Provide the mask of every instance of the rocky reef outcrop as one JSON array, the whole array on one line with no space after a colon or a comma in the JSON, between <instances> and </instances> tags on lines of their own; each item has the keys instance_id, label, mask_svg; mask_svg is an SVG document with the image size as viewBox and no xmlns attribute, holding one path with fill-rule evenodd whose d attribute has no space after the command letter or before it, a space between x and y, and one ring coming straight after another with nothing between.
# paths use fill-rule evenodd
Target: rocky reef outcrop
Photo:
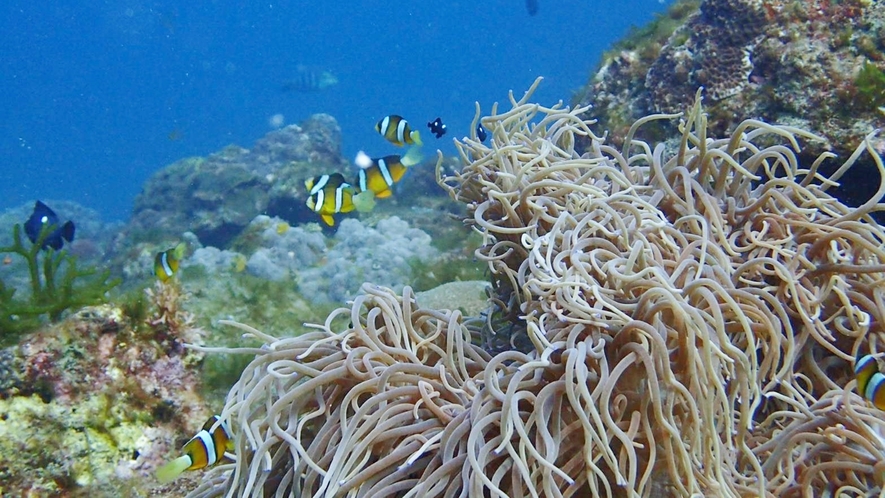
<instances>
[{"instance_id":1,"label":"rocky reef outcrop","mask_svg":"<svg viewBox=\"0 0 885 498\"><path fill-rule=\"evenodd\" d=\"M128 237L136 241L175 238L188 231L194 233L204 245L224 247L259 213L281 216L293 223L310 220L313 214L304 205L304 180L319 170L335 171L348 167L341 155L341 132L335 118L320 113L297 125L291 125L268 134L248 149L232 145L207 157L182 159L160 170L146 182L141 193L135 200L132 220L127 228Z\"/></svg>"},{"instance_id":2,"label":"rocky reef outcrop","mask_svg":"<svg viewBox=\"0 0 885 498\"><path fill-rule=\"evenodd\" d=\"M812 158L827 148L845 159L870 132L885 125L885 114L880 110L885 100L885 5L867 0L826 1L818 0L686 0L675 3L666 15L633 34L610 51L574 104L593 106L584 117L597 119L613 143L620 146L634 120L654 112L676 113L692 105L697 89L701 86L710 131L726 135L745 119L755 119L807 129L826 138L826 142L808 144L803 152ZM659 139L670 135L676 130L662 121L659 126L646 128L644 138ZM846 200L865 198L871 192L849 192ZM885 150L884 139L873 140L878 149Z\"/></svg>"}]
</instances>

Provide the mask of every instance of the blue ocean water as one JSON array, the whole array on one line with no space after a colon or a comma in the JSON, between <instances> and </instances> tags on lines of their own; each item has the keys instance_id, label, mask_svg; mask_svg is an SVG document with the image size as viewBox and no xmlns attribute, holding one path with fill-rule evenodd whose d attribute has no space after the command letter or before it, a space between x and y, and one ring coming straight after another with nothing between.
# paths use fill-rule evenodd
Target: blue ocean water
<instances>
[{"instance_id":1,"label":"blue ocean water","mask_svg":"<svg viewBox=\"0 0 885 498\"><path fill-rule=\"evenodd\" d=\"M512 88L519 96L539 74L546 78L534 100L547 104L570 99L572 91L584 84L605 50L633 25L642 26L668 6L658 0L591 1L587 0L538 0L539 13L530 17L524 0L405 2L369 0L359 2L301 1L233 3L120 0L63 4L9 0L0 9L0 99L0 210L38 199L69 199L98 210L106 220L125 220L145 179L164 166L186 156L207 155L231 143L247 147L271 129L270 118L279 113L289 125L321 111L333 115L342 127L345 155L352 158L361 148L374 156L391 153L391 146L374 133L374 123L389 113L402 114L421 131L428 146L455 152L450 139L468 134L476 100L487 110ZM281 92L281 85L297 75L299 66L330 70L340 83L318 93ZM437 141L428 132L424 123L439 116L448 124L449 134Z\"/></svg>"}]
</instances>

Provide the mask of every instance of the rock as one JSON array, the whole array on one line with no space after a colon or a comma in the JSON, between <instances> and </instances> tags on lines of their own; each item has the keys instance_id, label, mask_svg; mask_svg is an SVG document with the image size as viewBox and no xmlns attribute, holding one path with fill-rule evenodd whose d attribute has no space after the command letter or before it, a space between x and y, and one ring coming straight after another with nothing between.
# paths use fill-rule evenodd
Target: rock
<instances>
[{"instance_id":1,"label":"rock","mask_svg":"<svg viewBox=\"0 0 885 498\"><path fill-rule=\"evenodd\" d=\"M127 228L127 239L135 242L148 240L175 239L188 230L196 234L202 244L225 248L258 214L268 212L294 216L298 222L310 212L303 206L306 195L302 183L317 172L337 169L346 163L340 154L341 132L333 117L326 115L315 115L300 125L293 125L271 132L256 142L251 150L232 145L208 157L183 159L159 171L146 182L140 195L136 198L132 220Z\"/></svg>"},{"instance_id":2,"label":"rock","mask_svg":"<svg viewBox=\"0 0 885 498\"><path fill-rule=\"evenodd\" d=\"M422 308L441 310L460 310L463 316L470 317L477 317L488 308L487 297L487 289L491 286L488 281L473 280L475 281L460 281L446 283L429 290L416 293L417 301Z\"/></svg>"}]
</instances>

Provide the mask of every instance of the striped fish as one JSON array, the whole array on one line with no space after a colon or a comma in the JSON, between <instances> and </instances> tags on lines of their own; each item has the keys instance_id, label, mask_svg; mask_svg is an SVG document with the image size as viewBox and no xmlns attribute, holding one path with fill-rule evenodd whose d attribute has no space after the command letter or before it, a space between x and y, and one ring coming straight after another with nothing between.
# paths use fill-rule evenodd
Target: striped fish
<instances>
[{"instance_id":1,"label":"striped fish","mask_svg":"<svg viewBox=\"0 0 885 498\"><path fill-rule=\"evenodd\" d=\"M393 186L403 178L408 167L415 165L421 161L421 154L419 149L413 148L404 156L392 155L370 160L371 164L366 168L360 170L358 174L358 187L361 192L372 191L377 198L385 198L391 196Z\"/></svg>"},{"instance_id":2,"label":"striped fish","mask_svg":"<svg viewBox=\"0 0 885 498\"><path fill-rule=\"evenodd\" d=\"M353 201L354 191L353 187L345 181L343 176L339 172L329 175L322 175L306 181L305 185L308 191L308 198L306 203L309 208L319 214L322 220L329 226L335 226L334 214L352 212L355 208Z\"/></svg>"},{"instance_id":3,"label":"striped fish","mask_svg":"<svg viewBox=\"0 0 885 498\"><path fill-rule=\"evenodd\" d=\"M423 145L418 131L412 130L408 122L400 116L396 115L390 115L385 117L377 123L375 129L379 133L387 140L395 145L400 146L405 144L422 146Z\"/></svg>"},{"instance_id":4,"label":"striped fish","mask_svg":"<svg viewBox=\"0 0 885 498\"><path fill-rule=\"evenodd\" d=\"M299 65L293 78L285 82L281 87L282 92L296 92L303 93L319 91L323 90L337 84L338 80L334 74L325 70L313 69Z\"/></svg>"},{"instance_id":5,"label":"striped fish","mask_svg":"<svg viewBox=\"0 0 885 498\"><path fill-rule=\"evenodd\" d=\"M180 261L184 256L186 249L186 244L182 242L171 249L157 253L154 262L154 273L161 282L166 282L176 274L179 268Z\"/></svg>"},{"instance_id":6,"label":"striped fish","mask_svg":"<svg viewBox=\"0 0 885 498\"><path fill-rule=\"evenodd\" d=\"M877 408L881 410L885 410L885 389L882 388L885 383L885 376L879 370L878 361L871 355L865 355L856 361L855 366L855 371L858 393L871 402Z\"/></svg>"},{"instance_id":7,"label":"striped fish","mask_svg":"<svg viewBox=\"0 0 885 498\"><path fill-rule=\"evenodd\" d=\"M165 464L157 469L156 476L159 482L165 484L175 479L186 470L196 470L212 466L221 461L226 451L233 451L233 444L231 440L229 428L217 415L213 415L207 421L199 432L183 446L182 451L183 455Z\"/></svg>"}]
</instances>

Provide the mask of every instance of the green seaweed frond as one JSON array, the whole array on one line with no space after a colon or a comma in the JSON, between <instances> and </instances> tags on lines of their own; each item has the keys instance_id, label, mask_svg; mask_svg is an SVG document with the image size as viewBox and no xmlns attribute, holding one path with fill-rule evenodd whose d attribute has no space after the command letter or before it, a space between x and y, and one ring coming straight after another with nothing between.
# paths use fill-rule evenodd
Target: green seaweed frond
<instances>
[{"instance_id":1,"label":"green seaweed frond","mask_svg":"<svg viewBox=\"0 0 885 498\"><path fill-rule=\"evenodd\" d=\"M107 292L120 283L120 279L110 279L110 270L99 271L95 268L78 269L77 258L64 249L57 251L51 248L41 251L44 241L56 229L55 225L44 226L35 242L28 246L23 242L21 225L17 224L13 228L13 245L0 248L0 253L15 254L25 259L28 268L31 290L29 298L15 299L16 289L9 287L0 279L0 345L12 342L20 335L36 328L47 319L55 321L61 318L65 311L105 302Z\"/></svg>"},{"instance_id":2,"label":"green seaweed frond","mask_svg":"<svg viewBox=\"0 0 885 498\"><path fill-rule=\"evenodd\" d=\"M855 82L858 92L858 96L863 102L863 104L875 107L879 107L885 105L885 73L874 64L866 61L856 77Z\"/></svg>"}]
</instances>

